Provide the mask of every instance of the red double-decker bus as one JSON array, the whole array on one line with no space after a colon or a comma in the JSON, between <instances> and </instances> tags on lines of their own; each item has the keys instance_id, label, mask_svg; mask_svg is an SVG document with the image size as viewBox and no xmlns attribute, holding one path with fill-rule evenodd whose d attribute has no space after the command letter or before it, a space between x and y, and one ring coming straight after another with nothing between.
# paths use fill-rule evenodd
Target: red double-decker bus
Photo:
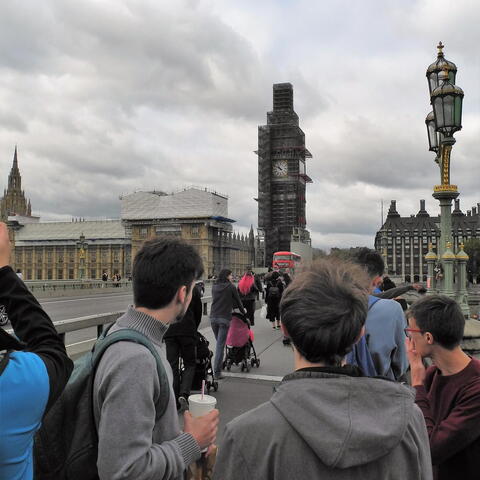
<instances>
[{"instance_id":1,"label":"red double-decker bus","mask_svg":"<svg viewBox=\"0 0 480 480\"><path fill-rule=\"evenodd\" d=\"M273 259L272 266L274 270L280 270L288 273L293 275L295 272L295 270L299 265L301 261L301 256L295 253L287 251L281 251L273 253Z\"/></svg>"}]
</instances>

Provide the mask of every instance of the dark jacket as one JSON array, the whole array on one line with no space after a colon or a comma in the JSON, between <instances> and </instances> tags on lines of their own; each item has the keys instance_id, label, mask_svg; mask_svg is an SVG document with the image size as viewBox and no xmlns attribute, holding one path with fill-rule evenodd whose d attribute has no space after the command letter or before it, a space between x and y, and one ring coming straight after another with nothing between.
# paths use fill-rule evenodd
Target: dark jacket
<instances>
[{"instance_id":1,"label":"dark jacket","mask_svg":"<svg viewBox=\"0 0 480 480\"><path fill-rule=\"evenodd\" d=\"M32 452L33 436L40 426L43 416L49 409L61 394L71 374L73 363L68 357L62 340L57 333L50 319L22 281L10 267L2 267L0 271L0 309L9 319L16 335L25 346L18 342L2 330L0 334L0 350L15 348L3 358L4 369L0 375L0 436L1 440L0 451L0 478L32 478Z\"/></svg>"},{"instance_id":2,"label":"dark jacket","mask_svg":"<svg viewBox=\"0 0 480 480\"><path fill-rule=\"evenodd\" d=\"M239 295L242 302L256 300L256 299L258 295L259 291L254 281L249 291L246 295L244 295L238 290Z\"/></svg>"},{"instance_id":3,"label":"dark jacket","mask_svg":"<svg viewBox=\"0 0 480 480\"><path fill-rule=\"evenodd\" d=\"M268 479L283 480L300 479L345 480L352 479L429 480L433 477L427 432L421 411L414 403L414 394L409 387L383 379L362 377L352 373L349 368L325 368L314 371L301 370L286 376L276 390L269 401L238 417L226 425L221 448L218 453L213 479L219 480L261 480Z\"/></svg>"},{"instance_id":4,"label":"dark jacket","mask_svg":"<svg viewBox=\"0 0 480 480\"><path fill-rule=\"evenodd\" d=\"M239 308L242 313L246 313L244 309L236 287L230 282L223 283L217 283L212 286L212 302L210 314L210 318L222 318L230 320L232 311L235 308Z\"/></svg>"},{"instance_id":5,"label":"dark jacket","mask_svg":"<svg viewBox=\"0 0 480 480\"><path fill-rule=\"evenodd\" d=\"M267 281L266 288L266 293L265 300L267 304L275 304L280 302L281 297L283 293L284 287L283 283L279 277L277 280L271 280ZM271 288L275 286L278 287L279 291L279 295L275 297L273 297L270 293Z\"/></svg>"},{"instance_id":6,"label":"dark jacket","mask_svg":"<svg viewBox=\"0 0 480 480\"><path fill-rule=\"evenodd\" d=\"M415 288L411 285L406 286L395 287L379 293L374 294L376 297L384 299L393 299L399 296L411 291L415 291Z\"/></svg>"},{"instance_id":7,"label":"dark jacket","mask_svg":"<svg viewBox=\"0 0 480 480\"><path fill-rule=\"evenodd\" d=\"M165 339L180 336L195 337L197 331L201 321L202 315L202 302L199 287L195 285L192 292L192 298L189 306L183 318L178 322L170 325L164 336Z\"/></svg>"}]
</instances>

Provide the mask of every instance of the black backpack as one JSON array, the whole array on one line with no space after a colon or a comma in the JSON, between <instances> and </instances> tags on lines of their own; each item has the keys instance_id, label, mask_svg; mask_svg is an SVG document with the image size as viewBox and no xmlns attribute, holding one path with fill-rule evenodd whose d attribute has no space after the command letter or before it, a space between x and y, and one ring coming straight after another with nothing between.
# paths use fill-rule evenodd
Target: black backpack
<instances>
[{"instance_id":1,"label":"black backpack","mask_svg":"<svg viewBox=\"0 0 480 480\"><path fill-rule=\"evenodd\" d=\"M75 362L73 372L63 393L50 410L43 420L42 426L35 436L34 452L35 462L35 480L98 480L97 462L98 450L98 436L95 423L93 409L93 388L95 371L103 354L110 345L119 341L129 341L138 343L148 348L156 360L161 392L169 392L169 382L162 362L154 346L143 334L131 329L120 329L107 336L105 331L95 344L91 352L87 353ZM170 395L162 394L160 400L161 404L157 412L157 419L165 413Z\"/></svg>"},{"instance_id":2,"label":"black backpack","mask_svg":"<svg viewBox=\"0 0 480 480\"><path fill-rule=\"evenodd\" d=\"M278 285L278 284L271 283L268 290L268 297L273 299L280 298L281 294L280 293L280 289Z\"/></svg>"}]
</instances>

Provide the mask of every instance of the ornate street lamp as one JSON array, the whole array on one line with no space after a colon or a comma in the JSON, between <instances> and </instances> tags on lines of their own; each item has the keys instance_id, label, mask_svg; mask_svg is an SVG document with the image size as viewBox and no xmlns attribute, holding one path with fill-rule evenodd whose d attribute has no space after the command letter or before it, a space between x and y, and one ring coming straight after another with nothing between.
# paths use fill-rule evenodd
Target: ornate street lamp
<instances>
[{"instance_id":1,"label":"ornate street lamp","mask_svg":"<svg viewBox=\"0 0 480 480\"><path fill-rule=\"evenodd\" d=\"M431 101L433 108L436 131L444 135L443 143L453 144L455 141L453 134L462 128L461 122L462 116L462 105L464 94L462 89L450 82L448 70L443 70L438 77L441 83L431 94Z\"/></svg>"},{"instance_id":2,"label":"ornate street lamp","mask_svg":"<svg viewBox=\"0 0 480 480\"><path fill-rule=\"evenodd\" d=\"M88 242L85 241L85 237L83 233L79 236L79 241L76 242L78 248L79 254L79 277L83 280L85 276L85 266L86 248L88 248Z\"/></svg>"},{"instance_id":3,"label":"ornate street lamp","mask_svg":"<svg viewBox=\"0 0 480 480\"><path fill-rule=\"evenodd\" d=\"M437 290L444 294L457 299L465 313L469 312L465 285L454 284L454 276L455 268L465 268L465 262L461 261L457 262L457 258L452 250L452 232L451 209L452 200L458 197L459 193L456 185L450 184L450 154L455 141L453 134L461 129L462 105L464 94L461 88L454 85L457 71L455 64L445 59L443 52L444 45L440 42L438 46L437 60L429 66L426 73L430 95L430 102L434 110L428 114L425 121L427 127L429 146L429 150L436 153L435 161L439 164L440 170L441 184L434 187L433 197L439 200L441 212L440 219L441 238L438 247L438 257L430 251L426 258L431 268L435 257L438 263L437 267L445 273L440 277L436 278L436 285L430 291ZM459 278L463 278L461 272L457 272ZM432 277L432 271L428 274Z\"/></svg>"},{"instance_id":4,"label":"ornate street lamp","mask_svg":"<svg viewBox=\"0 0 480 480\"><path fill-rule=\"evenodd\" d=\"M438 47L437 60L428 67L426 74L428 81L430 95L432 95L433 91L440 85L439 76L441 72L446 70L449 75L449 80L454 85L457 71L457 67L454 63L449 61L444 58L443 50L444 46L440 41Z\"/></svg>"}]
</instances>

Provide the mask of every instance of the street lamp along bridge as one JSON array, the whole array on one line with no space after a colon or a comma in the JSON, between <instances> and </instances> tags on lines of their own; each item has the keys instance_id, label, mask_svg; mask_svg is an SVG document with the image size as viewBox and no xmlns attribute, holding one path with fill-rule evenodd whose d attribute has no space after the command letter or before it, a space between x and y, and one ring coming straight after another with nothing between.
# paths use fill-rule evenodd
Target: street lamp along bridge
<instances>
[{"instance_id":1,"label":"street lamp along bridge","mask_svg":"<svg viewBox=\"0 0 480 480\"><path fill-rule=\"evenodd\" d=\"M433 109L427 116L425 122L427 127L429 150L436 154L435 161L439 166L440 172L440 184L433 187L433 197L439 200L441 212L440 217L440 230L441 234L437 253L433 252L433 248L430 243L428 252L425 257L428 267L427 286L429 293L440 293L456 299L465 315L469 316L467 289L466 265L468 260L468 255L464 252L462 242L456 247L458 252L454 253L455 245L452 246L452 230L451 209L452 201L459 196L458 186L450 183L450 160L452 148L456 141L453 135L462 128L462 106L464 94L463 90L455 85L457 69L456 65L445 58L443 51L444 47L441 41L438 45L437 60L429 66L426 73L430 95L430 102Z\"/></svg>"}]
</instances>

